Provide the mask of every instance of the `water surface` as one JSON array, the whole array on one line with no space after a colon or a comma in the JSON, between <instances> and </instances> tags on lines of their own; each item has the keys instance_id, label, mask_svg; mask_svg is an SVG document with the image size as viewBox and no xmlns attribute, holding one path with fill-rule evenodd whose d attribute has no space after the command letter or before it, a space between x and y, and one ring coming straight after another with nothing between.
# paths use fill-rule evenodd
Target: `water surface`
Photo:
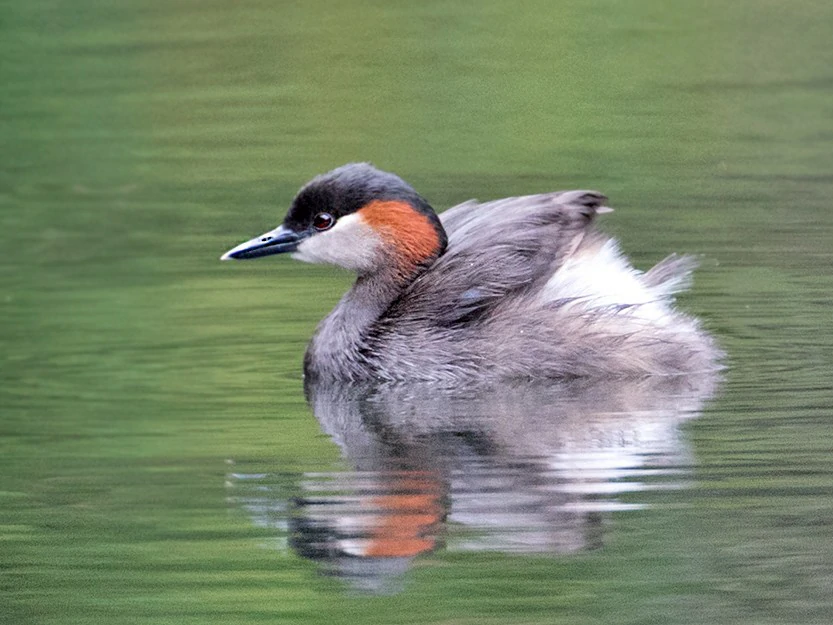
<instances>
[{"instance_id":1,"label":"water surface","mask_svg":"<svg viewBox=\"0 0 833 625\"><path fill-rule=\"evenodd\" d=\"M0 621L12 623L450 623L825 623L833 610L832 295L833 289L833 145L833 10L827 2L705 2L671 8L653 0L507 4L429 2L407 7L378 3L158 2L104 3L82 0L71 4L7 2L0 31L0 235L5 259L0 268ZM297 187L315 174L356 159L401 173L441 210L459 201L570 188L599 188L617 210L601 222L642 269L672 251L702 254L702 267L680 306L701 318L727 351L729 368L721 385L501 389L493 396L312 395L306 401L300 370L304 345L319 320L350 283L347 274L279 259L220 265L220 252L277 224Z\"/></svg>"}]
</instances>

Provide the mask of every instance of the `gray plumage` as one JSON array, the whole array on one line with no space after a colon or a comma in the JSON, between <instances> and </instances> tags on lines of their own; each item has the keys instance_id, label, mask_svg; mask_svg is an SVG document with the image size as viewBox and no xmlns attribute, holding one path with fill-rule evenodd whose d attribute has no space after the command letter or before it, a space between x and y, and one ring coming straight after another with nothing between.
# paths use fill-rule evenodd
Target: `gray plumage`
<instances>
[{"instance_id":1,"label":"gray plumage","mask_svg":"<svg viewBox=\"0 0 833 625\"><path fill-rule=\"evenodd\" d=\"M644 274L634 269L619 251L617 243L594 228L595 215L610 211L603 195L593 191L569 191L510 198L484 203L469 201L445 211L437 221L428 204L401 180L382 173L376 182L365 164L346 166L316 179L302 189L282 227L304 228L317 211L331 211L329 204L337 205L339 214L346 213L341 197L361 198L350 210L362 215L362 204L381 194L385 200L401 199L429 218L438 233L437 252L404 268L395 244L382 244L365 222L347 219L325 236L312 233L307 249L301 244L296 255L301 259L356 265L356 257L374 269L363 271L330 315L322 321L305 354L305 373L313 380L419 380L447 384L517 378L626 377L685 374L717 369L722 353L696 320L673 309L673 294L688 287L696 263L692 257L671 255ZM345 262L339 261L339 250L324 245L331 240L343 245ZM344 188L344 181L364 180L365 189ZM362 176L344 175L354 166ZM314 197L328 198L323 203L309 201ZM365 255L372 253L376 261L368 263Z\"/></svg>"}]
</instances>

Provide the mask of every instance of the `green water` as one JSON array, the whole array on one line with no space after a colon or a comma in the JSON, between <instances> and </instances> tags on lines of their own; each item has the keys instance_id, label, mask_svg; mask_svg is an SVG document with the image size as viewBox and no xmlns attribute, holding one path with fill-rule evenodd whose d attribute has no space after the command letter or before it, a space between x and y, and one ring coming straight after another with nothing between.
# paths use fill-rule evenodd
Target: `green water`
<instances>
[{"instance_id":1,"label":"green water","mask_svg":"<svg viewBox=\"0 0 833 625\"><path fill-rule=\"evenodd\" d=\"M833 251L833 5L826 1L584 2L336 3L53 0L3 3L0 25L0 359L0 623L827 623L833 610L833 384ZM647 492L622 491L618 508L597 516L599 539L569 552L529 553L462 547L468 526L450 514L446 538L412 562L394 590L369 596L322 572L320 564L289 547L280 508L319 475L351 475L363 459L329 438L305 401L300 371L303 348L312 330L350 282L346 274L281 258L248 263L218 263L222 251L277 224L296 189L312 175L357 159L400 173L440 209L473 196L483 199L564 188L599 188L618 210L603 219L639 267L646 267L671 251L703 254L703 267L681 306L702 318L730 355L726 381L696 420L682 419L673 429L677 447L658 455L680 472ZM277 521L269 524L238 491L241 478L260 482Z\"/></svg>"}]
</instances>

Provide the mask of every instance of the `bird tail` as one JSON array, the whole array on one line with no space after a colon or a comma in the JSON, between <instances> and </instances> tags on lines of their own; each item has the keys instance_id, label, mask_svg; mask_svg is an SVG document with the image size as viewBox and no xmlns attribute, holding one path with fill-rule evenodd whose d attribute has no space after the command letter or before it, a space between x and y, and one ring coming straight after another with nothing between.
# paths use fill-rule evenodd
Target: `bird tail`
<instances>
[{"instance_id":1,"label":"bird tail","mask_svg":"<svg viewBox=\"0 0 833 625\"><path fill-rule=\"evenodd\" d=\"M656 291L666 297L689 289L692 285L692 274L699 264L698 258L690 255L671 254L646 272L642 277L642 282L649 288Z\"/></svg>"}]
</instances>

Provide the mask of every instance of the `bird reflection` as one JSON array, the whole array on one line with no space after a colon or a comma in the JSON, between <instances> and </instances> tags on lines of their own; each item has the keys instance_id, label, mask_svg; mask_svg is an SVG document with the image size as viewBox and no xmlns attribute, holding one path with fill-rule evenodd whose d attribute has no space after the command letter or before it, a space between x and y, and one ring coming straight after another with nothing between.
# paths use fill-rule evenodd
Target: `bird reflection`
<instances>
[{"instance_id":1,"label":"bird reflection","mask_svg":"<svg viewBox=\"0 0 833 625\"><path fill-rule=\"evenodd\" d=\"M319 563L324 572L344 578L354 588L372 592L395 592L415 557L438 549L563 554L602 547L604 522L611 512L643 508L632 493L657 488L680 488L692 459L678 428L682 422L698 415L705 400L713 394L716 380L713 376L642 379L638 380L589 380L503 385L446 390L417 386L308 385L307 399L322 428L341 449L350 470L302 474L288 485L275 474L237 472L230 476L236 499L258 524L285 528L292 550Z\"/></svg>"}]
</instances>

